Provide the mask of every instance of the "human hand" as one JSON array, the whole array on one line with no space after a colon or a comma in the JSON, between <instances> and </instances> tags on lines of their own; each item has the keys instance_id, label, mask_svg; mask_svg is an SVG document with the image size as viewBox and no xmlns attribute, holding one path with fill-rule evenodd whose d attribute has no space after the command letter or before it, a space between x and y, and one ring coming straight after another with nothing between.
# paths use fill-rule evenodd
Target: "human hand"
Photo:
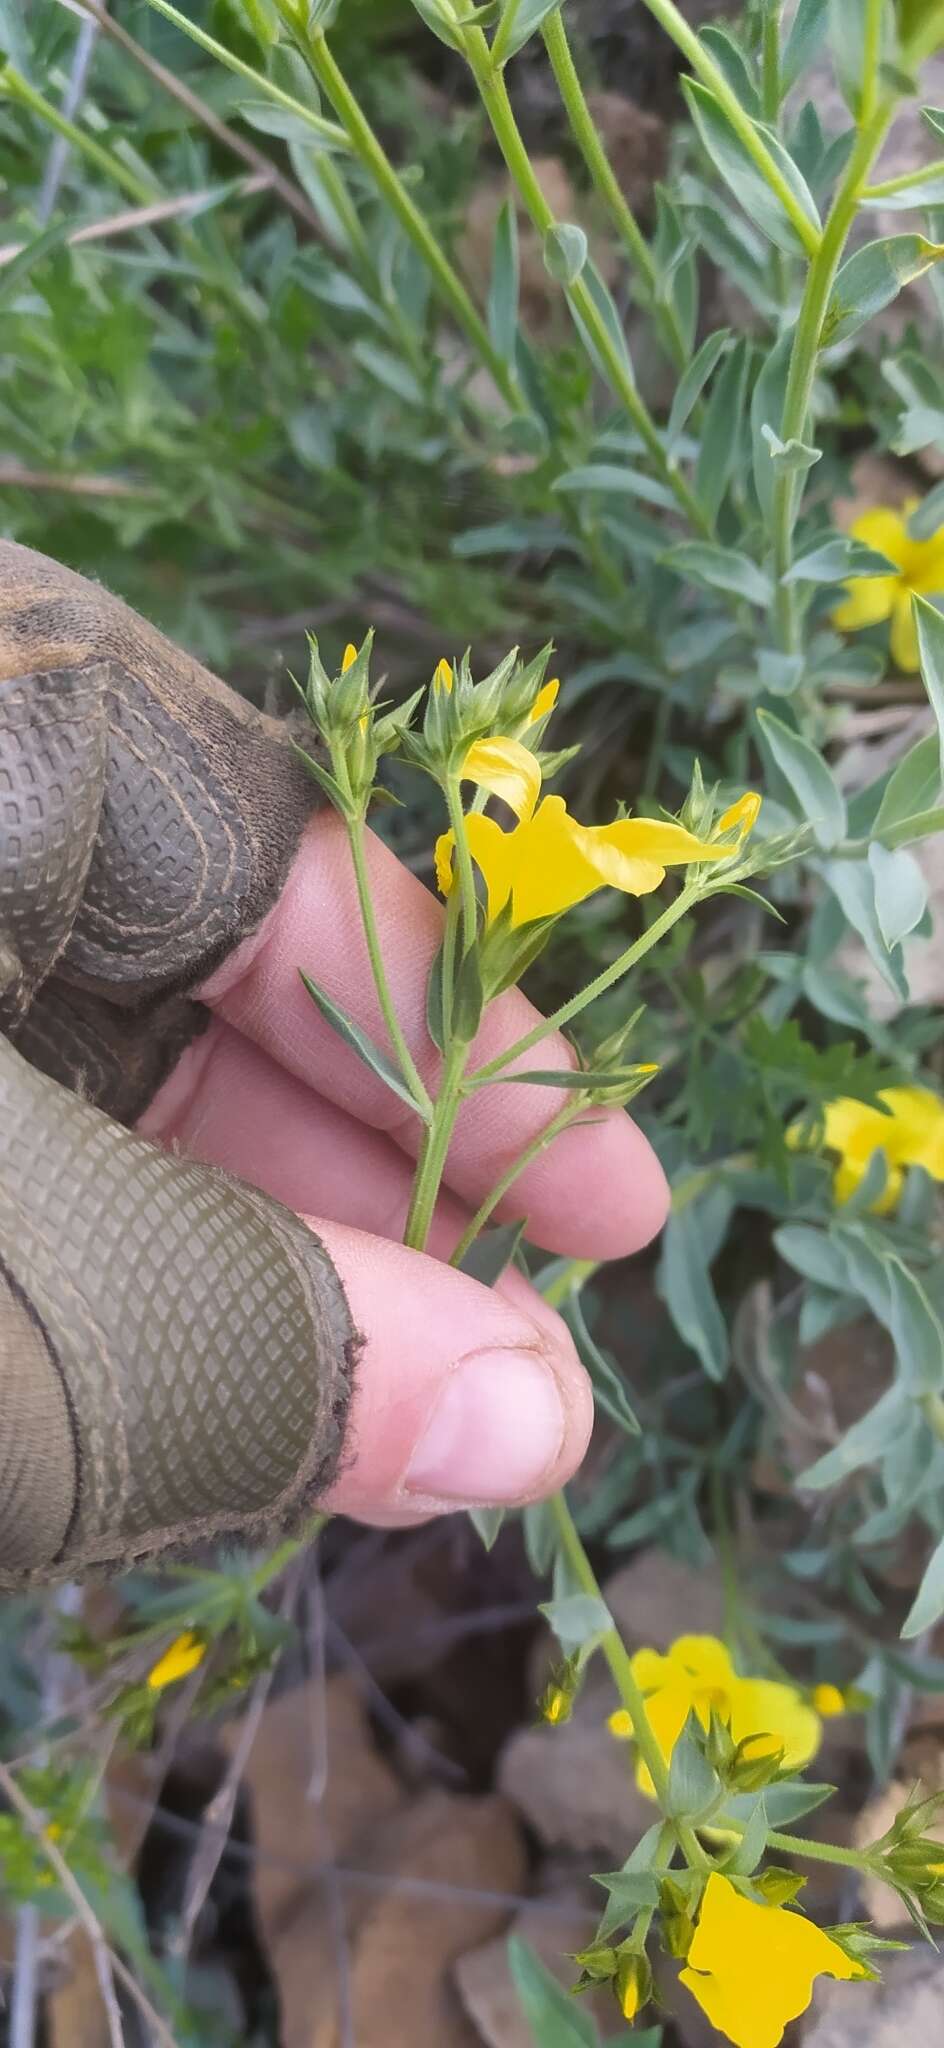
<instances>
[{"instance_id":1,"label":"human hand","mask_svg":"<svg viewBox=\"0 0 944 2048\"><path fill-rule=\"evenodd\" d=\"M312 797L274 728L95 587L10 544L0 546L0 674L7 674L0 760L74 693L65 746L44 801L73 831L69 882L54 889L60 930L48 937L49 844L23 896L26 804L0 833L7 1027L18 1051L3 1047L0 1251L10 1270L0 1382L6 1394L0 1469L13 1474L0 1515L0 1584L137 1558L231 1529L280 1526L314 1499L367 1520L404 1524L448 1506L527 1501L563 1483L582 1457L592 1417L589 1388L564 1325L515 1271L494 1291L401 1243L419 1126L332 1034L299 983L300 966L375 1037L382 1037L342 827L327 811L304 822ZM657 1231L667 1206L663 1177L648 1144L621 1110L566 1132L519 1177L505 1209L526 1215L532 1242L570 1256L611 1259L635 1250ZM559 1106L553 1090L494 1086L465 1105L453 1142L430 1253L448 1256L472 1207ZM425 1032L425 983L442 922L434 897L375 839L370 851L374 898L395 1001L420 1070L430 1079L437 1058ZM535 1012L515 991L489 1010L474 1056L484 1061L527 1031ZM70 1081L144 1134L135 1138L55 1084ZM542 1064L570 1064L566 1044L550 1040ZM85 865L76 888L75 822L80 813Z\"/></svg>"}]
</instances>

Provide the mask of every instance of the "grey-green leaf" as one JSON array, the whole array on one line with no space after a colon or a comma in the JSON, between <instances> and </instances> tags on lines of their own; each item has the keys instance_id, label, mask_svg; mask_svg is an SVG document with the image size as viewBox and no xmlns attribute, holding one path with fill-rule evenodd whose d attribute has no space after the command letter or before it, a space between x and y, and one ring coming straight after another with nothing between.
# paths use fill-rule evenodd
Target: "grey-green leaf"
<instances>
[{"instance_id":1,"label":"grey-green leaf","mask_svg":"<svg viewBox=\"0 0 944 2048\"><path fill-rule=\"evenodd\" d=\"M735 550L697 541L680 543L667 552L663 559L667 565L682 577L693 580L707 587L717 588L742 597L762 608L770 603L773 588L770 577L748 557Z\"/></svg>"},{"instance_id":2,"label":"grey-green leaf","mask_svg":"<svg viewBox=\"0 0 944 2048\"><path fill-rule=\"evenodd\" d=\"M560 1984L526 1941L513 1934L509 1937L507 1950L510 1970L520 2004L536 2048L596 2048L597 2030L591 2015Z\"/></svg>"},{"instance_id":3,"label":"grey-green leaf","mask_svg":"<svg viewBox=\"0 0 944 2048\"><path fill-rule=\"evenodd\" d=\"M659 1289L674 1324L682 1338L696 1353L709 1377L716 1380L722 1379L728 1367L730 1352L728 1331L714 1291L692 1208L670 1215L664 1232Z\"/></svg>"},{"instance_id":4,"label":"grey-green leaf","mask_svg":"<svg viewBox=\"0 0 944 2048\"><path fill-rule=\"evenodd\" d=\"M726 183L754 222L782 249L792 254L803 247L802 239L777 194L771 188L731 124L714 94L697 80L684 79L683 89L705 148ZM815 203L805 180L774 130L755 120L752 124L800 210L817 234L822 227Z\"/></svg>"},{"instance_id":5,"label":"grey-green leaf","mask_svg":"<svg viewBox=\"0 0 944 2048\"><path fill-rule=\"evenodd\" d=\"M549 229L544 239L543 254L545 268L555 281L566 286L572 286L580 276L586 264L588 255L588 243L585 231L578 225L570 223L558 223Z\"/></svg>"},{"instance_id":6,"label":"grey-green leaf","mask_svg":"<svg viewBox=\"0 0 944 2048\"><path fill-rule=\"evenodd\" d=\"M523 1235L526 1219L520 1218L482 1233L475 1239L460 1261L460 1270L489 1287L494 1286L514 1259Z\"/></svg>"},{"instance_id":7,"label":"grey-green leaf","mask_svg":"<svg viewBox=\"0 0 944 2048\"><path fill-rule=\"evenodd\" d=\"M758 710L757 716L763 736L777 765L794 795L801 815L810 825L818 844L826 850L842 841L846 831L846 809L843 797L827 764L812 744L770 713Z\"/></svg>"},{"instance_id":8,"label":"grey-green leaf","mask_svg":"<svg viewBox=\"0 0 944 2048\"><path fill-rule=\"evenodd\" d=\"M941 743L936 733L930 733L914 744L896 765L886 785L872 830L877 838L889 844L888 833L932 807L941 790Z\"/></svg>"},{"instance_id":9,"label":"grey-green leaf","mask_svg":"<svg viewBox=\"0 0 944 2048\"><path fill-rule=\"evenodd\" d=\"M912 599L918 642L920 665L925 688L937 724L940 743L941 776L944 781L944 616L926 598L915 595Z\"/></svg>"},{"instance_id":10,"label":"grey-green leaf","mask_svg":"<svg viewBox=\"0 0 944 2048\"><path fill-rule=\"evenodd\" d=\"M846 536L835 536L796 560L782 578L785 583L801 582L832 583L855 577L872 577L898 573L896 565L887 556L861 542Z\"/></svg>"},{"instance_id":11,"label":"grey-green leaf","mask_svg":"<svg viewBox=\"0 0 944 2048\"><path fill-rule=\"evenodd\" d=\"M502 360L510 364L515 359L518 325L519 282L518 232L515 205L510 197L503 202L497 217L493 241L491 275L487 308L488 325L492 341Z\"/></svg>"},{"instance_id":12,"label":"grey-green leaf","mask_svg":"<svg viewBox=\"0 0 944 2048\"><path fill-rule=\"evenodd\" d=\"M944 1536L933 1551L925 1570L914 1602L903 1625L901 1633L906 1640L922 1635L938 1621L944 1609Z\"/></svg>"},{"instance_id":13,"label":"grey-green leaf","mask_svg":"<svg viewBox=\"0 0 944 2048\"><path fill-rule=\"evenodd\" d=\"M542 1603L539 1608L567 1655L600 1637L612 1628L612 1619L602 1599L580 1592Z\"/></svg>"},{"instance_id":14,"label":"grey-green leaf","mask_svg":"<svg viewBox=\"0 0 944 2048\"><path fill-rule=\"evenodd\" d=\"M390 1058L348 1014L335 1003L303 970L299 969L300 978L308 994L326 1019L344 1042L355 1052L358 1057L385 1085L419 1115L418 1106L401 1074Z\"/></svg>"},{"instance_id":15,"label":"grey-green leaf","mask_svg":"<svg viewBox=\"0 0 944 2048\"><path fill-rule=\"evenodd\" d=\"M721 329L707 337L682 375L673 398L666 431L666 449L670 452L727 345L730 338L730 329Z\"/></svg>"},{"instance_id":16,"label":"grey-green leaf","mask_svg":"<svg viewBox=\"0 0 944 2048\"><path fill-rule=\"evenodd\" d=\"M890 850L876 840L869 847L869 861L873 876L876 914L885 942L890 949L910 934L921 921L928 904L928 884L922 871L914 857L902 848Z\"/></svg>"},{"instance_id":17,"label":"grey-green leaf","mask_svg":"<svg viewBox=\"0 0 944 2048\"><path fill-rule=\"evenodd\" d=\"M840 268L827 309L823 330L823 346L828 347L848 338L893 300L904 286L922 275L944 255L944 246L919 235L903 235L881 239L855 252Z\"/></svg>"},{"instance_id":18,"label":"grey-green leaf","mask_svg":"<svg viewBox=\"0 0 944 2048\"><path fill-rule=\"evenodd\" d=\"M920 1280L896 1255L888 1261L888 1275L891 1287L891 1330L905 1385L914 1397L940 1393L944 1385L944 1328Z\"/></svg>"}]
</instances>

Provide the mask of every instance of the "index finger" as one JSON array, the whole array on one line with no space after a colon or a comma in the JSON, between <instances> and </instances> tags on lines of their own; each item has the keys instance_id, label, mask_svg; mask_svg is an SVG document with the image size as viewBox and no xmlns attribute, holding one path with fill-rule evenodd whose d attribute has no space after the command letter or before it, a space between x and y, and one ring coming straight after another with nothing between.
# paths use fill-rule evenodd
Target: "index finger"
<instances>
[{"instance_id":1,"label":"index finger","mask_svg":"<svg viewBox=\"0 0 944 2048\"><path fill-rule=\"evenodd\" d=\"M265 923L208 981L199 993L215 1011L297 1077L366 1124L387 1131L405 1151L415 1156L422 1134L422 1122L343 1043L308 996L298 975L301 968L380 1045L388 1043L365 944L345 829L337 814L325 810L312 819L278 904ZM648 1142L624 1111L596 1111L593 1125L566 1130L522 1172L497 1214L527 1215L529 1239L550 1251L580 1258L615 1258L637 1249L660 1229L668 1207L665 1178ZM369 875L385 963L397 1014L423 1081L434 1092L440 1059L425 1026L428 973L442 938L443 912L435 898L373 834L369 837ZM562 1105L566 1095L552 1087L495 1084L476 1093L461 1109L447 1161L446 1181L466 1201L475 1207ZM471 1051L473 1070L513 1044L538 1022L538 1012L514 989L490 1006ZM564 1040L552 1034L540 1046L541 1069L572 1068L573 1055ZM534 1066L533 1051L520 1064Z\"/></svg>"}]
</instances>

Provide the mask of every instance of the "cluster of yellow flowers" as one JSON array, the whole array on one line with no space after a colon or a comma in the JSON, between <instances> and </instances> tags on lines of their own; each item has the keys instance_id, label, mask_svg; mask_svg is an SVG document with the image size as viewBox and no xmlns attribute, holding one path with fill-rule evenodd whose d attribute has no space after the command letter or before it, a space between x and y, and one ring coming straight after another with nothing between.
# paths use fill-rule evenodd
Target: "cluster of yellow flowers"
<instances>
[{"instance_id":1,"label":"cluster of yellow flowers","mask_svg":"<svg viewBox=\"0 0 944 2048\"><path fill-rule=\"evenodd\" d=\"M787 2024L808 2008L817 1975L853 1980L868 1974L832 1937L786 1906L752 1900L720 1871L709 1875L680 1980L711 2021L737 2048L777 2048ZM787 1683L737 1675L725 1644L712 1636L685 1636L674 1642L665 1654L642 1648L632 1659L633 1676L645 1696L647 1718L666 1764L692 1712L707 1732L713 1712L752 1759L779 1759L783 1769L800 1770L815 1756L822 1736L821 1719L844 1711L845 1697L835 1684L817 1685L808 1698ZM610 1731L620 1740L633 1739L632 1717L622 1708L608 1718ZM637 1762L636 1773L640 1788L652 1797L654 1787L646 1766ZM629 1989L632 2019L639 2005L635 1979Z\"/></svg>"}]
</instances>

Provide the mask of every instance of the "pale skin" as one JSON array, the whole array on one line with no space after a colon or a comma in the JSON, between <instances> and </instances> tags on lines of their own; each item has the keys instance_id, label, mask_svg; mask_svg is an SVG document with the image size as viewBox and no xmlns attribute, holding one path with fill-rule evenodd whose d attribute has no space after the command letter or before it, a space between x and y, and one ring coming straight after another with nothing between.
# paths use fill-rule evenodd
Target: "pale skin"
<instances>
[{"instance_id":1,"label":"pale skin","mask_svg":"<svg viewBox=\"0 0 944 2048\"><path fill-rule=\"evenodd\" d=\"M348 1458L325 1505L369 1523L403 1526L463 1505L521 1504L544 1497L568 1480L584 1455L592 1421L591 1391L567 1330L520 1274L511 1272L493 1292L445 1264L471 1213L510 1162L561 1107L563 1096L548 1088L490 1086L463 1107L426 1255L402 1247L419 1124L335 1036L299 983L300 966L378 1040L384 1035L359 920L348 847L339 818L325 810L312 820L275 910L199 992L213 1013L208 1031L190 1046L140 1123L144 1134L242 1177L294 1208L321 1235L338 1267L364 1346L358 1373ZM623 1110L596 1111L592 1127L568 1129L523 1173L498 1214L528 1217L528 1239L551 1253L603 1260L625 1257L652 1240L665 1219L669 1199L663 1173L646 1139ZM425 985L442 929L442 908L376 837L370 845L370 872L387 969L407 1041L427 1085L435 1086L436 1055L425 1030ZM538 1013L514 990L488 1012L471 1061L478 1066L531 1029ZM541 1046L541 1068L573 1064L568 1045L553 1036Z\"/></svg>"}]
</instances>

